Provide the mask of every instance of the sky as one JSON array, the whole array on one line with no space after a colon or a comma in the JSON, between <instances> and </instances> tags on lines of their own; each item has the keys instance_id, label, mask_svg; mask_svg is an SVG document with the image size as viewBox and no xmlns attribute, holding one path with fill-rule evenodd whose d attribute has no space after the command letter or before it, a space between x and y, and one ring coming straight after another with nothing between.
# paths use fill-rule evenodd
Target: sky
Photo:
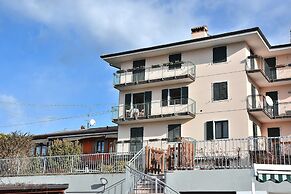
<instances>
[{"instance_id":1,"label":"sky","mask_svg":"<svg viewBox=\"0 0 291 194\"><path fill-rule=\"evenodd\" d=\"M8 133L16 130L33 134L39 134L67 130L79 129L81 125L86 125L87 120L94 119L97 127L101 126L114 125L111 121L112 116L111 107L118 104L118 91L113 88L112 82L115 69L99 58L104 54L190 39L191 38L190 29L196 26L207 25L211 35L254 27L260 27L272 45L289 43L290 39L291 19L291 0L278 0L274 1L264 0L207 0L203 1L199 0L120 0L116 1L106 0L0 0L0 133Z\"/></svg>"}]
</instances>

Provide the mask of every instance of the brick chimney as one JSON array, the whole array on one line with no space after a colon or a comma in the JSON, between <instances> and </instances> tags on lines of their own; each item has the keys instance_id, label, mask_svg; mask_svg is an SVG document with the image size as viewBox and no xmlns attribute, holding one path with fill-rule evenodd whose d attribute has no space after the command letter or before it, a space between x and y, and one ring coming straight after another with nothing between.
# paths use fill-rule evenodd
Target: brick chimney
<instances>
[{"instance_id":1,"label":"brick chimney","mask_svg":"<svg viewBox=\"0 0 291 194\"><path fill-rule=\"evenodd\" d=\"M191 28L191 34L193 39L201 38L209 36L208 33L208 27L205 25L201 26Z\"/></svg>"}]
</instances>

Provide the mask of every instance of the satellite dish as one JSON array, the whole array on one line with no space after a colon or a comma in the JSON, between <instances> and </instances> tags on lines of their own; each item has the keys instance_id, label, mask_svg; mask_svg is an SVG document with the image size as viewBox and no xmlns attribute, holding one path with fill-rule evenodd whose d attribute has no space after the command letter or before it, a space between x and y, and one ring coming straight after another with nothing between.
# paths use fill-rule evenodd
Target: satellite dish
<instances>
[{"instance_id":1,"label":"satellite dish","mask_svg":"<svg viewBox=\"0 0 291 194\"><path fill-rule=\"evenodd\" d=\"M96 123L97 122L93 119L92 118L89 122L90 127L91 126L94 126Z\"/></svg>"},{"instance_id":2,"label":"satellite dish","mask_svg":"<svg viewBox=\"0 0 291 194\"><path fill-rule=\"evenodd\" d=\"M274 104L272 98L270 96L266 96L266 101L268 105L273 106Z\"/></svg>"}]
</instances>

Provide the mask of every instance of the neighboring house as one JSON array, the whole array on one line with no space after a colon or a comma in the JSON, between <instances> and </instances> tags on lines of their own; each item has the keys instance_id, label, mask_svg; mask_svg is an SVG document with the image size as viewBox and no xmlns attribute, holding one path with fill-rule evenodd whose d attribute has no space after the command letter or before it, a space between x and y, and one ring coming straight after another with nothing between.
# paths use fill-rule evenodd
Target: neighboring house
<instances>
[{"instance_id":1,"label":"neighboring house","mask_svg":"<svg viewBox=\"0 0 291 194\"><path fill-rule=\"evenodd\" d=\"M47 149L51 142L58 139L64 140L75 141L79 141L82 146L82 154L101 153L108 153L115 152L115 148L117 139L117 126L108 126L106 127L92 128L86 129L82 129L70 131L57 132L55 133L37 135L33 136L33 140L35 144L34 150L33 151L34 155L39 156L47 155Z\"/></svg>"},{"instance_id":2,"label":"neighboring house","mask_svg":"<svg viewBox=\"0 0 291 194\"><path fill-rule=\"evenodd\" d=\"M114 75L114 87L119 90L119 105L115 108L113 122L118 124L118 141L125 141L131 140L141 142L145 140L167 138L169 142L181 137L191 137L197 140L208 140L217 139L240 138L251 136L286 136L291 135L291 44L271 46L266 38L259 28L253 28L210 36L206 26L192 28L192 39L183 41L115 53L100 56L112 66L118 69Z\"/></svg>"}]
</instances>

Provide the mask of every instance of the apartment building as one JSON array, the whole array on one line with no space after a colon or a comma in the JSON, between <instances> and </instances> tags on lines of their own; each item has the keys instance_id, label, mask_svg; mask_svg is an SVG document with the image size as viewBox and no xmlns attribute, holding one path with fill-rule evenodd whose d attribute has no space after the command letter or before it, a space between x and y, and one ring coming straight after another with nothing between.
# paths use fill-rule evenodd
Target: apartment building
<instances>
[{"instance_id":1,"label":"apartment building","mask_svg":"<svg viewBox=\"0 0 291 194\"><path fill-rule=\"evenodd\" d=\"M118 124L118 141L142 142L148 140L161 139L173 142L181 137L191 137L197 140L206 140L232 138L242 138L252 136L286 136L291 135L291 44L272 46L258 27L215 35L209 35L207 26L191 28L192 38L188 40L104 55L100 57L118 70L114 74L114 86L119 92L119 105L114 107L113 122ZM143 146L134 144L131 149L138 149Z\"/></svg>"}]
</instances>

